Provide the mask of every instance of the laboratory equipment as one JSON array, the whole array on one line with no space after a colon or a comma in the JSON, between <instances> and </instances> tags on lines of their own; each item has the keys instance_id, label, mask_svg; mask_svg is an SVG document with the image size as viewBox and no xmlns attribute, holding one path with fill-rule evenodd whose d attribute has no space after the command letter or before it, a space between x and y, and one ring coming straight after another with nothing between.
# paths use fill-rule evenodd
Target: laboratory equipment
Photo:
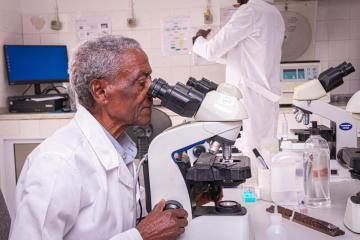
<instances>
[{"instance_id":1,"label":"laboratory equipment","mask_svg":"<svg viewBox=\"0 0 360 240\"><path fill-rule=\"evenodd\" d=\"M345 226L349 228L352 231L356 233L360 233L360 191L354 195L349 197L347 201L347 204L344 218L344 222ZM360 148L344 148L339 151L339 157L350 170L352 178L360 180Z\"/></svg>"},{"instance_id":2,"label":"laboratory equipment","mask_svg":"<svg viewBox=\"0 0 360 240\"><path fill-rule=\"evenodd\" d=\"M58 45L4 45L4 50L7 74L8 81L9 85L26 84L34 84L35 95L41 95L40 83L44 83L69 82L68 67L68 59L66 46Z\"/></svg>"},{"instance_id":3,"label":"laboratory equipment","mask_svg":"<svg viewBox=\"0 0 360 240\"><path fill-rule=\"evenodd\" d=\"M305 202L307 206L314 207L329 207L331 203L330 198L330 192L329 188L330 184L329 177L330 179L330 152L328 144L326 140L320 136L320 130L317 126L317 122L315 120L312 124L311 133L310 137L306 140L304 150L304 170Z\"/></svg>"},{"instance_id":4,"label":"laboratory equipment","mask_svg":"<svg viewBox=\"0 0 360 240\"><path fill-rule=\"evenodd\" d=\"M348 198L346 210L344 219L344 223L352 232L360 233L360 193L357 194ZM340 150L338 156L339 160L346 166L350 169L351 176L352 178L360 180L360 149L358 145L357 148L345 148ZM356 125L359 130L360 126L360 91L359 91L353 95L347 105L346 110L352 113L352 115L355 121Z\"/></svg>"},{"instance_id":5,"label":"laboratory equipment","mask_svg":"<svg viewBox=\"0 0 360 240\"><path fill-rule=\"evenodd\" d=\"M329 92L343 83L343 77L344 77L355 71L355 70L351 63L345 62L335 67L332 67L321 73L318 78L299 85L294 89L293 104L296 110L296 119L300 122L302 121L305 125L309 124L310 118L310 114L316 114L332 121L336 124L336 152L343 147L356 147L357 141L357 134L355 125L356 119L354 118L352 113L347 110L329 104L320 99L323 97ZM330 164L331 177L333 180L340 179L349 178L349 173L343 168L339 164L336 160L331 159Z\"/></svg>"},{"instance_id":6,"label":"laboratory equipment","mask_svg":"<svg viewBox=\"0 0 360 240\"><path fill-rule=\"evenodd\" d=\"M301 156L295 152L285 150L278 153L272 157L270 172L271 178L271 200L277 204L286 205L297 205L300 196L303 196L303 175L302 156Z\"/></svg>"},{"instance_id":7,"label":"laboratory equipment","mask_svg":"<svg viewBox=\"0 0 360 240\"><path fill-rule=\"evenodd\" d=\"M323 233L333 237L338 236L344 235L346 233L338 227L331 223L327 222L323 220L317 219L306 215L292 210L281 206L276 206L277 210L277 212L281 214L283 218L285 218L291 221L312 229ZM267 212L273 213L276 211L274 206L273 205L266 209Z\"/></svg>"},{"instance_id":8,"label":"laboratory equipment","mask_svg":"<svg viewBox=\"0 0 360 240\"><path fill-rule=\"evenodd\" d=\"M266 240L287 240L288 238L287 230L286 229L282 223L282 215L278 213L271 213L270 216L270 224L266 230Z\"/></svg>"},{"instance_id":9,"label":"laboratory equipment","mask_svg":"<svg viewBox=\"0 0 360 240\"><path fill-rule=\"evenodd\" d=\"M294 88L306 82L317 78L321 70L321 66L320 61L303 61L299 62L282 62L280 66L280 79L281 97L279 101L280 106L286 107L291 106L294 92Z\"/></svg>"},{"instance_id":10,"label":"laboratory equipment","mask_svg":"<svg viewBox=\"0 0 360 240\"><path fill-rule=\"evenodd\" d=\"M236 201L222 201L212 206L194 206L194 192L206 190L210 191L213 200L218 194L223 184L231 182L241 183L251 176L249 158L244 156L233 157L230 149L238 137L243 119L247 118L247 114L240 100L240 94L236 87L223 83L214 90L204 93L199 92L193 87L178 83L174 86L169 86L163 79L155 79L152 83L148 92L149 96L160 98L162 105L182 116L190 117L194 116L194 120L168 129L154 138L149 147L148 158L148 180L150 184L149 189L146 189L148 211L161 199L178 201L188 213L189 225L180 239L250 239L249 222L247 210ZM206 152L202 152L196 162L192 165L186 156L185 151L205 141L209 142L209 148ZM220 149L222 149L222 156L218 155ZM209 226L218 226L222 227L209 228Z\"/></svg>"}]
</instances>

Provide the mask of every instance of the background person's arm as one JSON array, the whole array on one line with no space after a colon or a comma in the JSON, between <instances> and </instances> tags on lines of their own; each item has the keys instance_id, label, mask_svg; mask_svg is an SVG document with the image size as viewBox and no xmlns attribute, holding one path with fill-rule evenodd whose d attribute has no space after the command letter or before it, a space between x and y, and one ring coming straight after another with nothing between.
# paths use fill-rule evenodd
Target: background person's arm
<instances>
[{"instance_id":1,"label":"background person's arm","mask_svg":"<svg viewBox=\"0 0 360 240\"><path fill-rule=\"evenodd\" d=\"M255 32L253 15L254 16L252 9L247 6L243 6L243 7L237 10L226 25L214 36L209 40L206 39L200 36L196 39L193 48L193 52L209 61L215 61L223 57L229 50L233 48L241 41L245 39L249 36Z\"/></svg>"}]
</instances>

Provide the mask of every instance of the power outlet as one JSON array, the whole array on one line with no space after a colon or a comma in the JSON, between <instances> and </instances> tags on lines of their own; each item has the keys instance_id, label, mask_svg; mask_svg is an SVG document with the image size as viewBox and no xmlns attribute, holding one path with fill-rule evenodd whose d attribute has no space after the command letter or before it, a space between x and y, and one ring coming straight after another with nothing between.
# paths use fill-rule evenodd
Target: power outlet
<instances>
[{"instance_id":1,"label":"power outlet","mask_svg":"<svg viewBox=\"0 0 360 240\"><path fill-rule=\"evenodd\" d=\"M50 23L50 26L52 30L54 30L58 31L62 29L62 23L58 20L54 19L56 20L52 20Z\"/></svg>"},{"instance_id":2,"label":"power outlet","mask_svg":"<svg viewBox=\"0 0 360 240\"><path fill-rule=\"evenodd\" d=\"M127 24L129 28L135 28L137 25L137 19L133 17L134 18L128 18L127 20Z\"/></svg>"}]
</instances>

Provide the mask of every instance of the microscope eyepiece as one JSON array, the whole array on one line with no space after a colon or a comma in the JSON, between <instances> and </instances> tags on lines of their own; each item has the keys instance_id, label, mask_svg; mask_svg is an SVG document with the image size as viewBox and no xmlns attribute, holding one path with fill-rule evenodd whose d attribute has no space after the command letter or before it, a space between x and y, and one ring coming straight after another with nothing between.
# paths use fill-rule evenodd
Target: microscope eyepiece
<instances>
[{"instance_id":1,"label":"microscope eyepiece","mask_svg":"<svg viewBox=\"0 0 360 240\"><path fill-rule=\"evenodd\" d=\"M351 63L344 62L336 67L332 67L321 73L318 78L319 80L326 92L328 92L336 88L344 83L343 78L344 77L355 71L355 69Z\"/></svg>"},{"instance_id":2,"label":"microscope eyepiece","mask_svg":"<svg viewBox=\"0 0 360 240\"><path fill-rule=\"evenodd\" d=\"M175 86L170 86L164 79L158 78L154 79L147 93L149 97L155 98L159 98L161 101L161 105L176 113L184 117L190 117L194 116L201 104L203 100L205 95L197 90L190 86L187 86L178 82Z\"/></svg>"},{"instance_id":3,"label":"microscope eyepiece","mask_svg":"<svg viewBox=\"0 0 360 240\"><path fill-rule=\"evenodd\" d=\"M191 77L190 77L185 85L190 86L203 93L203 94L207 94L209 92L217 89L219 85L207 79L203 78L200 80L196 80L195 78Z\"/></svg>"}]
</instances>

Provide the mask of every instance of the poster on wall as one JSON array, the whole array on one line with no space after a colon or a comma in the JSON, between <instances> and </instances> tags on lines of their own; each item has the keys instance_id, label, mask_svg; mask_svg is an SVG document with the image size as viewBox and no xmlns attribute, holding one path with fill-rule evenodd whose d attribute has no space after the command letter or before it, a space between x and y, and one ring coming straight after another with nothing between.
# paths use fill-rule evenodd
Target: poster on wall
<instances>
[{"instance_id":1,"label":"poster on wall","mask_svg":"<svg viewBox=\"0 0 360 240\"><path fill-rule=\"evenodd\" d=\"M111 18L109 17L103 16L105 17L83 17L77 18L75 23L76 29L77 38L81 41L90 39L99 36L111 34Z\"/></svg>"},{"instance_id":2,"label":"poster on wall","mask_svg":"<svg viewBox=\"0 0 360 240\"><path fill-rule=\"evenodd\" d=\"M162 47L162 51L163 55L168 56L179 55L190 54L191 49L190 24L190 17L186 16L182 17L168 17L161 20Z\"/></svg>"}]
</instances>

